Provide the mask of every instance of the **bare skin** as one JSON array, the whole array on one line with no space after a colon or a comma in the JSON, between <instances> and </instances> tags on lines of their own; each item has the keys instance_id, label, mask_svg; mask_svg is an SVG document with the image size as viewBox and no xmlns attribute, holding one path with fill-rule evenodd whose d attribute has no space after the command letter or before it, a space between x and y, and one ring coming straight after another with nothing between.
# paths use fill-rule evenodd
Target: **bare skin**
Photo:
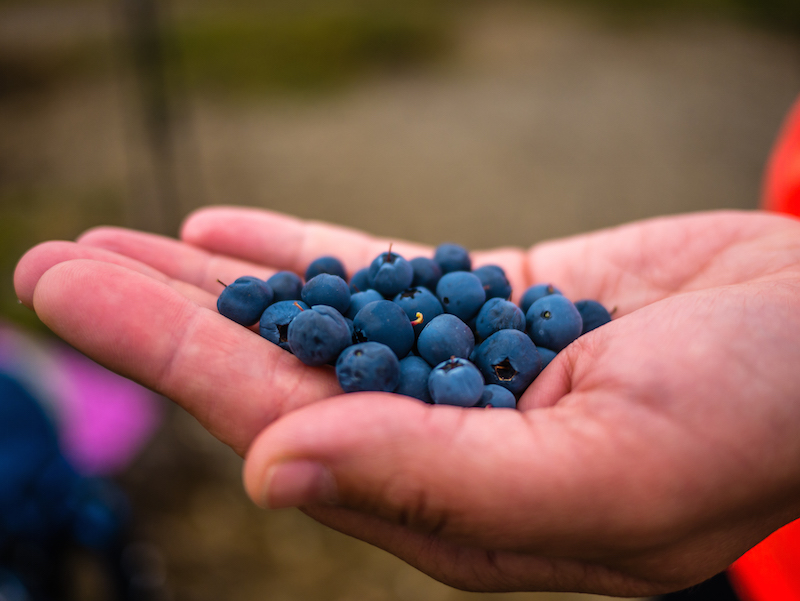
<instances>
[{"instance_id":1,"label":"bare skin","mask_svg":"<svg viewBox=\"0 0 800 601\"><path fill-rule=\"evenodd\" d=\"M341 396L331 369L305 367L292 356L215 312L219 283L246 274L265 277L282 268L301 272L315 256L337 254L352 272L388 247L388 243L350 230L250 209L206 208L187 218L181 242L116 228L90 230L76 242L50 242L32 249L20 261L15 276L16 293L54 332L98 362L173 399L245 458L245 487L255 502L268 507L298 506L323 523L385 549L447 584L476 591L546 590L641 596L683 588L716 574L777 528L800 515L800 221L761 213L720 212L656 219L532 247L475 253L475 264L496 263L506 268L517 297L532 283L552 281L571 299L593 298L617 310L613 322L579 339L556 357L520 400L520 412L431 406L397 395L365 393ZM432 252L428 248L394 242L393 250L410 258Z\"/></svg>"}]
</instances>

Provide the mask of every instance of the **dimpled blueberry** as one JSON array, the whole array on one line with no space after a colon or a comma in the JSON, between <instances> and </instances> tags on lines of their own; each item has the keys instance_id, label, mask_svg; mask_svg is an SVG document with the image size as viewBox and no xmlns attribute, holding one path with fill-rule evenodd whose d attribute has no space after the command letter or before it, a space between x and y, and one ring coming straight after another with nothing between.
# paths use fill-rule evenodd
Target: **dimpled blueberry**
<instances>
[{"instance_id":1,"label":"dimpled blueberry","mask_svg":"<svg viewBox=\"0 0 800 601\"><path fill-rule=\"evenodd\" d=\"M300 300L300 296L303 285L303 281L297 274L287 271L279 271L267 280L267 284L272 288L274 294L272 303L289 300Z\"/></svg>"},{"instance_id":2,"label":"dimpled blueberry","mask_svg":"<svg viewBox=\"0 0 800 601\"><path fill-rule=\"evenodd\" d=\"M399 305L404 311L411 321L417 321L417 313L422 314L422 322L413 325L415 336L417 338L425 325L435 317L444 313L441 303L431 291L423 287L413 287L402 292L395 297L393 302Z\"/></svg>"},{"instance_id":3,"label":"dimpled blueberry","mask_svg":"<svg viewBox=\"0 0 800 601\"><path fill-rule=\"evenodd\" d=\"M533 303L526 314L527 330L529 335L535 344L558 352L580 336L583 326L582 318L578 310L570 300L561 295L553 294L539 299Z\"/></svg>"},{"instance_id":4,"label":"dimpled blueberry","mask_svg":"<svg viewBox=\"0 0 800 601\"><path fill-rule=\"evenodd\" d=\"M484 340L496 332L503 329L514 329L525 332L525 317L520 308L511 302L500 298L492 298L487 301L480 310L476 319L475 330L477 335L480 340Z\"/></svg>"},{"instance_id":5,"label":"dimpled blueberry","mask_svg":"<svg viewBox=\"0 0 800 601\"><path fill-rule=\"evenodd\" d=\"M509 329L499 331L488 338L476 349L475 362L489 384L495 384L507 389L518 398L541 371L541 360L534 344L528 336L518 330Z\"/></svg>"},{"instance_id":6,"label":"dimpled blueberry","mask_svg":"<svg viewBox=\"0 0 800 601\"><path fill-rule=\"evenodd\" d=\"M434 404L454 405L464 407L473 407L480 401L484 388L484 380L479 370L467 360L462 358L453 358L439 364L431 371L428 381L429 391Z\"/></svg>"},{"instance_id":7,"label":"dimpled blueberry","mask_svg":"<svg viewBox=\"0 0 800 601\"><path fill-rule=\"evenodd\" d=\"M390 252L384 252L374 259L369 268L370 286L387 298L391 298L410 286L413 279L413 269L410 263L400 255Z\"/></svg>"},{"instance_id":8,"label":"dimpled blueberry","mask_svg":"<svg viewBox=\"0 0 800 601\"><path fill-rule=\"evenodd\" d=\"M400 382L395 392L401 394L415 398L427 403L432 403L428 387L428 379L432 368L425 360L418 356L410 355L400 361Z\"/></svg>"},{"instance_id":9,"label":"dimpled blueberry","mask_svg":"<svg viewBox=\"0 0 800 601\"><path fill-rule=\"evenodd\" d=\"M443 275L436 287L436 296L440 301L446 313L454 314L465 322L475 317L479 310L486 300L486 294L480 279L470 272L457 271Z\"/></svg>"},{"instance_id":10,"label":"dimpled blueberry","mask_svg":"<svg viewBox=\"0 0 800 601\"><path fill-rule=\"evenodd\" d=\"M582 335L599 327L611 321L611 315L601 303L593 300L578 300L575 305L581 315L583 322Z\"/></svg>"},{"instance_id":11,"label":"dimpled blueberry","mask_svg":"<svg viewBox=\"0 0 800 601\"><path fill-rule=\"evenodd\" d=\"M324 274L336 275L347 282L347 275L344 267L340 260L332 256L324 256L316 259L310 263L305 273L305 277L306 283L317 275Z\"/></svg>"},{"instance_id":12,"label":"dimpled blueberry","mask_svg":"<svg viewBox=\"0 0 800 601\"><path fill-rule=\"evenodd\" d=\"M433 260L438 264L443 274L459 271L471 271L471 260L467 249L459 245L452 243L445 243L440 245L436 248Z\"/></svg>"},{"instance_id":13,"label":"dimpled blueberry","mask_svg":"<svg viewBox=\"0 0 800 601\"><path fill-rule=\"evenodd\" d=\"M354 337L357 342L373 341L382 343L388 346L394 351L398 358L405 357L412 349L414 342L414 331L409 319L401 307L393 302L386 300L378 300L365 305L356 315L354 319Z\"/></svg>"},{"instance_id":14,"label":"dimpled blueberry","mask_svg":"<svg viewBox=\"0 0 800 601\"><path fill-rule=\"evenodd\" d=\"M509 299L512 292L512 288L503 269L496 265L485 265L472 271L481 281L486 292L486 299L496 298Z\"/></svg>"},{"instance_id":15,"label":"dimpled blueberry","mask_svg":"<svg viewBox=\"0 0 800 601\"><path fill-rule=\"evenodd\" d=\"M343 314L347 311L350 303L350 290L345 280L338 276L324 273L311 278L303 287L301 291L301 297L303 301L310 306L319 305L327 305L332 307Z\"/></svg>"},{"instance_id":16,"label":"dimpled blueberry","mask_svg":"<svg viewBox=\"0 0 800 601\"><path fill-rule=\"evenodd\" d=\"M336 363L336 373L339 384L345 392L373 391L392 392L397 388L400 380L400 367L398 358L390 348L383 344L375 342L365 342L350 346L341 353Z\"/></svg>"},{"instance_id":17,"label":"dimpled blueberry","mask_svg":"<svg viewBox=\"0 0 800 601\"><path fill-rule=\"evenodd\" d=\"M362 268L354 274L349 283L351 293L364 292L370 289L369 276L369 268Z\"/></svg>"},{"instance_id":18,"label":"dimpled blueberry","mask_svg":"<svg viewBox=\"0 0 800 601\"><path fill-rule=\"evenodd\" d=\"M289 324L287 336L290 349L304 364L312 366L320 366L335 360L343 349L350 345L352 341L350 331L344 318L336 309L326 305L318 305L300 313Z\"/></svg>"},{"instance_id":19,"label":"dimpled blueberry","mask_svg":"<svg viewBox=\"0 0 800 601\"><path fill-rule=\"evenodd\" d=\"M516 399L513 393L507 389L495 384L486 384L482 396L476 407L483 408L507 408L516 409Z\"/></svg>"},{"instance_id":20,"label":"dimpled blueberry","mask_svg":"<svg viewBox=\"0 0 800 601\"><path fill-rule=\"evenodd\" d=\"M542 347L537 347L537 352L539 353L542 363L542 370L549 365L552 360L556 357L557 353L549 349Z\"/></svg>"},{"instance_id":21,"label":"dimpled blueberry","mask_svg":"<svg viewBox=\"0 0 800 601\"><path fill-rule=\"evenodd\" d=\"M350 304L344 316L354 319L359 310L371 302L380 300L384 300L383 296L377 291L373 289L368 289L361 292L357 292L351 295Z\"/></svg>"},{"instance_id":22,"label":"dimpled blueberry","mask_svg":"<svg viewBox=\"0 0 800 601\"><path fill-rule=\"evenodd\" d=\"M425 257L416 257L410 261L414 272L414 275L411 286L414 287L424 287L430 290L435 290L436 285L443 274L438 264L432 259Z\"/></svg>"},{"instance_id":23,"label":"dimpled blueberry","mask_svg":"<svg viewBox=\"0 0 800 601\"><path fill-rule=\"evenodd\" d=\"M262 315L259 324L259 331L262 337L279 346L285 350L290 351L288 340L288 329L289 325L294 318L302 312L311 308L302 301L285 300L287 301L280 301L269 306Z\"/></svg>"},{"instance_id":24,"label":"dimpled blueberry","mask_svg":"<svg viewBox=\"0 0 800 601\"><path fill-rule=\"evenodd\" d=\"M520 302L520 307L525 315L532 304L540 298L554 294L561 295L561 292L551 284L547 283L541 283L530 287L524 292Z\"/></svg>"},{"instance_id":25,"label":"dimpled blueberry","mask_svg":"<svg viewBox=\"0 0 800 601\"><path fill-rule=\"evenodd\" d=\"M475 347L474 335L468 326L456 316L448 314L442 314L432 319L423 329L417 341L417 350L421 357L427 361L433 367L451 357L468 358Z\"/></svg>"},{"instance_id":26,"label":"dimpled blueberry","mask_svg":"<svg viewBox=\"0 0 800 601\"><path fill-rule=\"evenodd\" d=\"M244 326L252 326L258 321L262 313L272 301L273 295L272 289L263 280L250 276L245 276L237 279L231 284L225 287L217 301L217 306L219 313Z\"/></svg>"}]
</instances>

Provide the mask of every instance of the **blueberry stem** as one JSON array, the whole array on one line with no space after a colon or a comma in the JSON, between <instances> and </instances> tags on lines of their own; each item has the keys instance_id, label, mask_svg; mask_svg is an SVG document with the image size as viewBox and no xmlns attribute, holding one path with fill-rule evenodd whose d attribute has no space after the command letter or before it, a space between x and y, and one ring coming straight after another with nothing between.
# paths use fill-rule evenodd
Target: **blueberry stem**
<instances>
[{"instance_id":1,"label":"blueberry stem","mask_svg":"<svg viewBox=\"0 0 800 601\"><path fill-rule=\"evenodd\" d=\"M297 301L296 300L293 304L299 309L301 310L299 311L304 311L304 309L299 305Z\"/></svg>"},{"instance_id":2,"label":"blueberry stem","mask_svg":"<svg viewBox=\"0 0 800 601\"><path fill-rule=\"evenodd\" d=\"M225 288L229 287L225 283L218 279L217 278L217 282L224 286Z\"/></svg>"},{"instance_id":3,"label":"blueberry stem","mask_svg":"<svg viewBox=\"0 0 800 601\"><path fill-rule=\"evenodd\" d=\"M411 322L412 325L418 325L423 323L424 319L423 315L421 312L417 312L416 315L416 319L412 321Z\"/></svg>"}]
</instances>

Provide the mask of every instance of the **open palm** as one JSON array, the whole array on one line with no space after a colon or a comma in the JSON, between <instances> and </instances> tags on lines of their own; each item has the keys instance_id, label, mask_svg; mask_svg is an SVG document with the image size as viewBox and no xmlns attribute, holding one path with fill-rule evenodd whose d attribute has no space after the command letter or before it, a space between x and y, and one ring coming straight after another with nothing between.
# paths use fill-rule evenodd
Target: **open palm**
<instances>
[{"instance_id":1,"label":"open palm","mask_svg":"<svg viewBox=\"0 0 800 601\"><path fill-rule=\"evenodd\" d=\"M388 242L349 230L256 210L215 208L199 211L185 222L182 242L115 228L91 230L76 243L52 242L35 247L21 260L14 278L18 294L60 336L99 362L172 398L246 459L245 484L254 501L272 507L299 505L317 520L383 548L448 584L473 590L570 590L634 596L679 589L713 575L778 527L800 516L800 310L800 222L760 213L709 213L652 220L532 247L474 253L474 263L503 265L518 296L532 282L551 281L572 299L593 298L616 310L613 322L579 339L558 355L519 401L520 412L431 406L397 395L366 393L341 396L331 369L306 367L289 354L215 312L218 281L288 269L300 272L316 256L336 253L352 272L388 247ZM395 242L393 249L410 259L431 249Z\"/></svg>"}]
</instances>

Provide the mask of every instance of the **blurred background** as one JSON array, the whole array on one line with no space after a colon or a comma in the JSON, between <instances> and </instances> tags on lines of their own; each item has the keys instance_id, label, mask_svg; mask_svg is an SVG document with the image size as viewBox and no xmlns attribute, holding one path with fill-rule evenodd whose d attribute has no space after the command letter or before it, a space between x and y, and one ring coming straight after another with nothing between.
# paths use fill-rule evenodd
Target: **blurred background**
<instances>
[{"instance_id":1,"label":"blurred background","mask_svg":"<svg viewBox=\"0 0 800 601\"><path fill-rule=\"evenodd\" d=\"M629 0L468 0L457 3L446 0L261 0L0 0L0 319L50 352L55 344L33 314L16 303L10 276L25 249L47 239L71 239L94 224L125 225L175 236L184 214L207 203L265 207L431 244L454 240L472 249L530 243L656 215L708 209L757 207L764 162L785 114L800 91L800 5L794 0L661 0L645 4ZM146 541L158 598L182 600L360 601L501 599L574 601L588 596L540 594L471 595L440 585L390 556L316 525L296 511L262 513L245 500L240 481L241 461L186 416L162 401L163 410L113 477L131 501L135 539ZM103 599L101 568L75 559L71 599Z\"/></svg>"}]
</instances>

